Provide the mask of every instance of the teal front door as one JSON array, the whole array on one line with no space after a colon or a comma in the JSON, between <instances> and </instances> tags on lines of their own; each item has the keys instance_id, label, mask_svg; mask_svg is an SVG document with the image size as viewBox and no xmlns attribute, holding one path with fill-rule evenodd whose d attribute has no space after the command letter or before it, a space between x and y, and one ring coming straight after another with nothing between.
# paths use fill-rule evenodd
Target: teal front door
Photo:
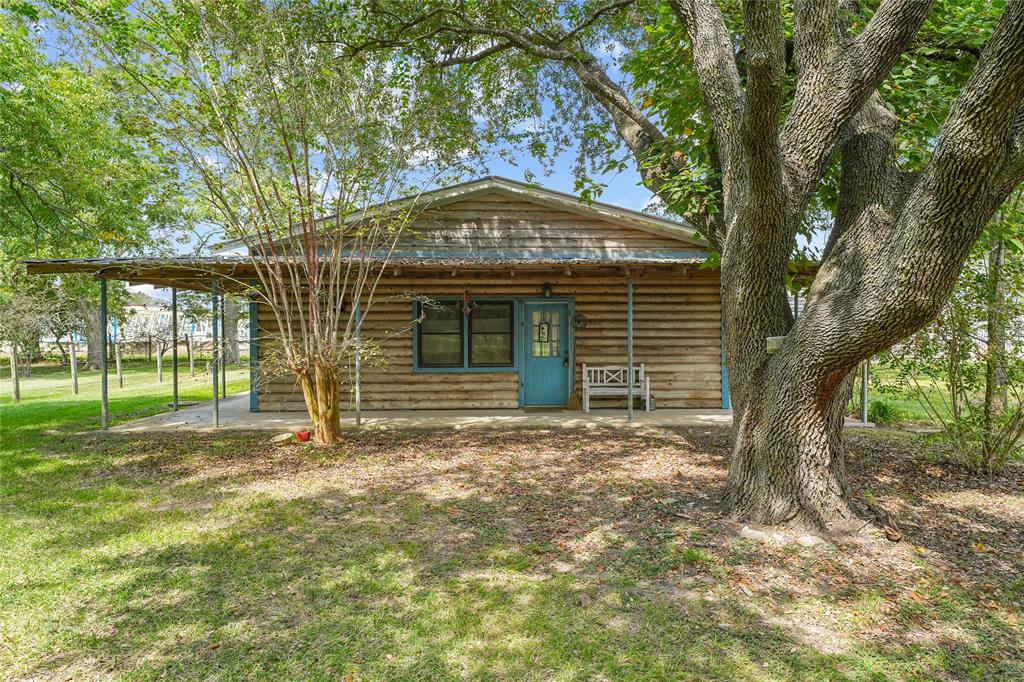
<instances>
[{"instance_id":1,"label":"teal front door","mask_svg":"<svg viewBox=\"0 0 1024 682\"><path fill-rule=\"evenodd\" d=\"M524 404L529 405L565 405L568 401L570 361L568 342L568 303L526 303L525 308L525 326L526 335L524 347L525 358L524 367Z\"/></svg>"}]
</instances>

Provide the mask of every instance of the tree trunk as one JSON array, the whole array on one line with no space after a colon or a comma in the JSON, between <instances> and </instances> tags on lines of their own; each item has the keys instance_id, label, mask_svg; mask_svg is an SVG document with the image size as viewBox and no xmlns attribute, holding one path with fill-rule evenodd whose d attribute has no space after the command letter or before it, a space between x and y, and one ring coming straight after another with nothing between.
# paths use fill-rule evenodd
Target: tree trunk
<instances>
[{"instance_id":1,"label":"tree trunk","mask_svg":"<svg viewBox=\"0 0 1024 682\"><path fill-rule=\"evenodd\" d=\"M78 299L78 306L80 314L84 322L87 348L86 369L95 370L101 367L102 337L106 330L101 330L98 309L85 297Z\"/></svg>"},{"instance_id":2,"label":"tree trunk","mask_svg":"<svg viewBox=\"0 0 1024 682\"><path fill-rule=\"evenodd\" d=\"M163 367L162 363L163 351L162 353L158 347L156 356L157 364L157 377L158 383L163 383Z\"/></svg>"},{"instance_id":3,"label":"tree trunk","mask_svg":"<svg viewBox=\"0 0 1024 682\"><path fill-rule=\"evenodd\" d=\"M11 389L12 401L16 403L20 402L20 382L18 360L18 349L17 344L10 344L10 359L11 381L12 385Z\"/></svg>"},{"instance_id":4,"label":"tree trunk","mask_svg":"<svg viewBox=\"0 0 1024 682\"><path fill-rule=\"evenodd\" d=\"M112 344L114 351L114 356L119 388L123 388L123 373L122 362L121 341L118 341Z\"/></svg>"},{"instance_id":5,"label":"tree trunk","mask_svg":"<svg viewBox=\"0 0 1024 682\"><path fill-rule=\"evenodd\" d=\"M195 360L193 346L194 344L192 336L185 335L185 341L190 373L190 378L195 378Z\"/></svg>"},{"instance_id":6,"label":"tree trunk","mask_svg":"<svg viewBox=\"0 0 1024 682\"><path fill-rule=\"evenodd\" d=\"M79 393L78 378L78 371L77 360L76 343L72 338L69 343L69 359L71 371L72 386L73 394L76 395Z\"/></svg>"},{"instance_id":7,"label":"tree trunk","mask_svg":"<svg viewBox=\"0 0 1024 682\"><path fill-rule=\"evenodd\" d=\"M238 333L239 304L230 298L225 298L224 305L224 318L223 322L224 342L224 361L229 364L238 364L240 360Z\"/></svg>"},{"instance_id":8,"label":"tree trunk","mask_svg":"<svg viewBox=\"0 0 1024 682\"><path fill-rule=\"evenodd\" d=\"M1007 381L1005 361L1006 347L1006 328L1007 324L1005 307L1006 287L1003 274L1004 258L1004 249L1002 241L997 238L988 255L988 294L986 305L987 340L983 440L983 455L986 466L999 458L995 443L997 428L995 424L996 419L1005 411L1007 398L1006 391Z\"/></svg>"},{"instance_id":9,"label":"tree trunk","mask_svg":"<svg viewBox=\"0 0 1024 682\"><path fill-rule=\"evenodd\" d=\"M826 528L834 530L849 530L855 523L845 469L841 437L846 405L850 398L854 375L850 373L836 384L823 378L807 367L802 353L784 348L770 362L761 379L747 388L747 404L736 429L725 499L726 512L737 519L766 524L786 524L804 528Z\"/></svg>"},{"instance_id":10,"label":"tree trunk","mask_svg":"<svg viewBox=\"0 0 1024 682\"><path fill-rule=\"evenodd\" d=\"M340 407L339 382L336 374L330 367L314 366L312 370L298 373L297 377L303 393L307 410L314 427L316 443L328 445L341 442L342 438L340 419Z\"/></svg>"}]
</instances>

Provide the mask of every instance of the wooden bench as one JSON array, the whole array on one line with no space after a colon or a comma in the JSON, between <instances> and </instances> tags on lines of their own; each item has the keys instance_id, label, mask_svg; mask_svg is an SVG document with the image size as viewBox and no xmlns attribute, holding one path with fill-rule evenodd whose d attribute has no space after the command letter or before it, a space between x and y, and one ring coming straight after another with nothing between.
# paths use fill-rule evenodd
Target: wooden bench
<instances>
[{"instance_id":1,"label":"wooden bench","mask_svg":"<svg viewBox=\"0 0 1024 682\"><path fill-rule=\"evenodd\" d=\"M583 362L582 367L583 389L583 408L585 412L590 412L590 397L595 396L628 396L630 391L627 381L629 370L627 366L589 366ZM649 412L651 408L650 385L649 377L645 373L644 364L633 367L632 393L634 397L639 397L643 402L645 411Z\"/></svg>"}]
</instances>

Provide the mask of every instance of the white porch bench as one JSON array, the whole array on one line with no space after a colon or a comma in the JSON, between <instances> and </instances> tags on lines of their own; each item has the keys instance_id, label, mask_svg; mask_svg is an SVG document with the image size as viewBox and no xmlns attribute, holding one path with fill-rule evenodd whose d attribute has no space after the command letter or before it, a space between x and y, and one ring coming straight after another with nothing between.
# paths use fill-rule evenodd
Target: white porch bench
<instances>
[{"instance_id":1,"label":"white porch bench","mask_svg":"<svg viewBox=\"0 0 1024 682\"><path fill-rule=\"evenodd\" d=\"M582 399L584 412L590 412L590 398L594 396L628 396L630 391L628 380L629 370L627 366L589 366L583 362L582 367L583 391ZM639 397L643 402L645 411L649 412L651 407L650 390L650 379L645 373L644 363L633 367L632 393L634 397Z\"/></svg>"}]
</instances>

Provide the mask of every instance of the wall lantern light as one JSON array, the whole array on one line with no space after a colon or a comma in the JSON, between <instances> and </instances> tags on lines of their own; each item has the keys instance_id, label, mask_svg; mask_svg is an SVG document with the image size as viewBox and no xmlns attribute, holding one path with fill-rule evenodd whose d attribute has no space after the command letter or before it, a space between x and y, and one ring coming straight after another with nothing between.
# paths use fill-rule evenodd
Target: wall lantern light
<instances>
[{"instance_id":1,"label":"wall lantern light","mask_svg":"<svg viewBox=\"0 0 1024 682\"><path fill-rule=\"evenodd\" d=\"M544 284L542 289L544 298L550 298L552 293L552 284Z\"/></svg>"}]
</instances>

